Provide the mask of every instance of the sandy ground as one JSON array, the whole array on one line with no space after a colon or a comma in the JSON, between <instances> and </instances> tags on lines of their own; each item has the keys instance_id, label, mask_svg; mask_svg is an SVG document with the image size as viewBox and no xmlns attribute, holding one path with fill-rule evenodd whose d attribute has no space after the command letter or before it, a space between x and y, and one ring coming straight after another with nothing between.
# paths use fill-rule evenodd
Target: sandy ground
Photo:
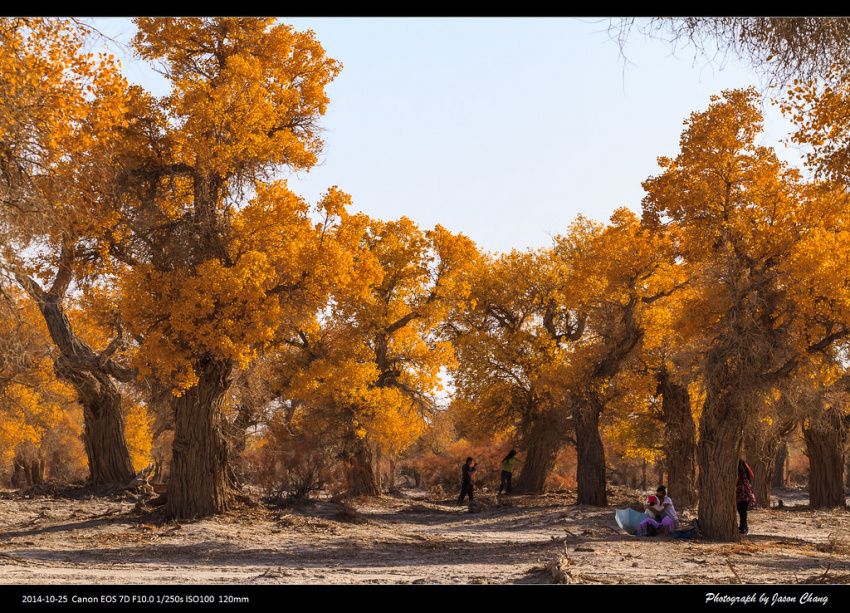
<instances>
[{"instance_id":1,"label":"sandy ground","mask_svg":"<svg viewBox=\"0 0 850 613\"><path fill-rule=\"evenodd\" d=\"M14 491L0 491L0 574L3 584L197 585L490 584L769 584L850 584L850 509L810 510L805 490L775 491L773 505L782 499L784 507L751 510L750 534L737 544L712 543L701 539L637 538L618 529L613 510L638 501L639 491L610 489L610 508L576 506L574 493L498 498L485 493L476 496L481 510L471 513L448 496L436 497L422 493L357 500L345 506L321 500L279 510L244 503L228 515L192 522L164 521L157 513L138 508L132 497L94 497L77 494L26 496ZM684 523L693 517L683 508L680 512Z\"/></svg>"}]
</instances>

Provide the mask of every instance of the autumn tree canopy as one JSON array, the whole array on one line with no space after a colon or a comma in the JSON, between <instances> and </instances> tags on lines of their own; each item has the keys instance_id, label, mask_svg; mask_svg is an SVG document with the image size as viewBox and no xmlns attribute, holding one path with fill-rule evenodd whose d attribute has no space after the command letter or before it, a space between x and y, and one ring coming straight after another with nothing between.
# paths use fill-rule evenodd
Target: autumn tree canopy
<instances>
[{"instance_id":1,"label":"autumn tree canopy","mask_svg":"<svg viewBox=\"0 0 850 613\"><path fill-rule=\"evenodd\" d=\"M735 541L734 466L745 444L768 458L781 434L801 421L813 453L829 431L834 448L847 440L843 398L850 324L848 203L850 83L840 62L827 71L820 58L843 54L848 20L697 18L668 22L680 36L712 36L736 52L771 63L779 80L797 72L826 78L792 83L780 105L798 126L793 140L808 148L813 179L779 161L774 151L759 144L762 118L755 89L724 91L686 119L678 153L659 159L660 172L643 183L642 216L621 207L604 224L581 216L542 249L483 254L471 240L440 225L425 230L404 215L390 222L355 212L350 196L334 185L312 203L290 190L285 173L314 167L322 150L321 119L329 105L326 89L342 70L312 35L270 18L136 18L135 54L166 76L170 90L160 97L127 83L115 58L87 52L87 28L72 20L0 18L0 440L6 462L27 456L29 475L48 447L72 454L67 432L80 427L93 484L116 486L130 479L150 450L147 386L168 407L173 435L167 512L184 519L225 511L232 496L231 456L248 448L248 431L302 445L320 440L347 474L348 493L380 495L380 458L401 458L435 423L447 423L434 397L446 392L454 425L461 438L510 440L525 459L516 489L542 493L560 450L575 446L578 503L606 506L611 450L639 443L644 460L665 453L670 481L698 504L702 530L709 537ZM823 452L816 491L834 490L820 469L842 458ZM247 399L250 378L263 378L264 393Z\"/></svg>"},{"instance_id":2,"label":"autumn tree canopy","mask_svg":"<svg viewBox=\"0 0 850 613\"><path fill-rule=\"evenodd\" d=\"M353 491L373 495L381 492L374 457L399 457L423 433L428 421L436 410L435 397L442 389L442 371L453 363L453 352L441 329L454 305L461 302L469 290L468 269L478 256L472 241L439 227L425 232L407 218L389 222L361 218L359 243L351 246L358 273L333 290L329 308L310 325L293 330L281 358L281 376L285 383L283 394L301 408L295 415L302 430L322 433L324 439L337 440L338 454L351 469L349 477Z\"/></svg>"},{"instance_id":3,"label":"autumn tree canopy","mask_svg":"<svg viewBox=\"0 0 850 613\"><path fill-rule=\"evenodd\" d=\"M760 398L848 333L842 313L824 307L839 301L845 276L835 279L836 288L817 284L805 272L801 258L822 261L811 238L825 232L842 242L846 196L826 185L803 184L800 174L779 161L772 151L756 144L761 125L755 90L732 90L713 98L708 111L693 113L686 124L678 157L659 159L663 174L645 181L644 217L649 223L673 225L678 236L677 249L700 291L687 294L679 322L704 339L700 373L706 396L700 421L699 467L700 521L708 535L734 540L734 500L735 464L741 453L744 432Z\"/></svg>"},{"instance_id":4,"label":"autumn tree canopy","mask_svg":"<svg viewBox=\"0 0 850 613\"><path fill-rule=\"evenodd\" d=\"M273 176L281 168L310 168L321 147L317 121L328 105L324 89L340 70L338 63L328 58L311 33L300 33L269 18L181 19L138 18L135 46L141 57L157 64L173 86L170 93L157 100L136 91L128 120L127 147L115 157L123 170L117 207L128 229L127 236L112 249L126 270L120 281L128 326L141 340L140 371L169 376L174 386L175 436L168 508L173 516L188 517L224 510L228 505L227 446L221 435L221 409L234 364L247 362L272 336L281 310L309 311L327 282L320 268L327 265L322 219L314 222L310 207ZM332 219L341 203L332 191L315 213Z\"/></svg>"},{"instance_id":5,"label":"autumn tree canopy","mask_svg":"<svg viewBox=\"0 0 850 613\"><path fill-rule=\"evenodd\" d=\"M121 342L120 332L98 352L79 336L68 317L65 298L72 284L88 282L92 268L101 257L97 246L110 219L102 189L104 168L97 163L99 152L113 142L123 122L125 82L113 57L83 52L87 31L72 21L6 18L0 22L0 71L4 93L0 106L0 164L2 168L0 217L4 242L1 265L31 297L40 310L59 355L53 363L57 376L74 388L85 414L85 439L92 485L123 485L135 474L125 437L120 393L114 381L127 381L132 374L113 357Z\"/></svg>"}]
</instances>

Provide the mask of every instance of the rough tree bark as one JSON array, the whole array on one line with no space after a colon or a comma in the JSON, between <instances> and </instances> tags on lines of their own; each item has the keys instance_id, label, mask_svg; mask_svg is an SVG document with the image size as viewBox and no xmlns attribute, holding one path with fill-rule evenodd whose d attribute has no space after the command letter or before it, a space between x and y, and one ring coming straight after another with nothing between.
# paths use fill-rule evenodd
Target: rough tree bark
<instances>
[{"instance_id":1,"label":"rough tree bark","mask_svg":"<svg viewBox=\"0 0 850 613\"><path fill-rule=\"evenodd\" d=\"M706 394L699 429L698 459L699 523L702 534L711 540L737 542L742 538L738 531L735 493L737 478L737 463L742 457L744 437L757 427L754 423L761 414L758 408L765 394L787 375L795 361L786 361L783 367L777 357L788 353L782 331L775 327L773 315L778 310L772 306L778 298L768 282L773 278L768 276L755 286L740 262L733 261L733 268L727 275L736 281L731 288L730 303L722 317L724 328L713 341L704 358L702 371ZM730 240L729 247L734 250L735 242Z\"/></svg>"},{"instance_id":2,"label":"rough tree bark","mask_svg":"<svg viewBox=\"0 0 850 613\"><path fill-rule=\"evenodd\" d=\"M368 440L357 435L352 429L344 442L340 460L348 467L348 494L354 496L380 496L380 485L375 473L373 453Z\"/></svg>"},{"instance_id":3,"label":"rough tree bark","mask_svg":"<svg viewBox=\"0 0 850 613\"><path fill-rule=\"evenodd\" d=\"M174 436L166 512L172 517L179 519L189 519L221 513L228 509L231 493L227 476L229 449L223 431L222 405L229 386L228 379L232 370L231 361L216 359L208 359L196 365L199 378L198 383L173 400L174 421Z\"/></svg>"},{"instance_id":4,"label":"rough tree bark","mask_svg":"<svg viewBox=\"0 0 850 613\"><path fill-rule=\"evenodd\" d=\"M741 536L738 531L735 495L737 476L737 464L742 455L745 407L736 389L724 390L724 383L734 379L728 369L730 363L724 359L725 353L721 350L711 356L708 371L715 375L707 381L706 397L699 426L699 442L697 447L699 506L698 518L701 532L711 540L738 542Z\"/></svg>"},{"instance_id":5,"label":"rough tree bark","mask_svg":"<svg viewBox=\"0 0 850 613\"><path fill-rule=\"evenodd\" d=\"M803 433L810 465L809 476L809 495L810 505L814 508L830 508L846 506L846 502L843 478L843 472L845 460L845 447L847 440L847 420L839 406L825 405L822 401L818 401L803 428Z\"/></svg>"},{"instance_id":6,"label":"rough tree bark","mask_svg":"<svg viewBox=\"0 0 850 613\"><path fill-rule=\"evenodd\" d=\"M603 406L601 401L594 395L590 395L585 402L574 414L577 460L577 504L583 504L602 507L607 506L605 453L599 430L599 419Z\"/></svg>"},{"instance_id":7,"label":"rough tree bark","mask_svg":"<svg viewBox=\"0 0 850 613\"><path fill-rule=\"evenodd\" d=\"M773 486L777 454L782 438L794 428L796 421L791 418L783 420L778 416L770 426L754 427L748 429L744 444L747 462L753 471L754 476L752 485L757 505L764 508L770 508L771 500L771 490Z\"/></svg>"},{"instance_id":8,"label":"rough tree bark","mask_svg":"<svg viewBox=\"0 0 850 613\"><path fill-rule=\"evenodd\" d=\"M668 476L668 491L675 501L677 506L686 507L695 507L698 501L696 486L696 426L693 419L689 394L686 387L671 380L668 372L663 368L658 374L658 383L656 394L661 396L665 433L664 449L667 460Z\"/></svg>"},{"instance_id":9,"label":"rough tree bark","mask_svg":"<svg viewBox=\"0 0 850 613\"><path fill-rule=\"evenodd\" d=\"M222 513L228 509L232 495L230 484L231 471L228 466L230 451L225 432L222 405L230 387L233 364L230 360L211 354L199 354L194 360L193 366L198 379L197 383L172 400L174 419L174 435L167 497L166 512L173 518L188 519ZM194 275L203 264L216 259L228 267L234 265L226 245L227 221L218 208L226 181L225 177L215 172L188 167L183 170L192 181L194 195L192 221L189 227L193 237L188 245L173 237L166 245L164 261L173 262L185 267Z\"/></svg>"},{"instance_id":10,"label":"rough tree bark","mask_svg":"<svg viewBox=\"0 0 850 613\"><path fill-rule=\"evenodd\" d=\"M525 459L518 477L512 485L515 492L540 494L544 492L546 481L553 469L557 456L564 444L564 439L560 431L561 427L552 418L556 416L540 412L529 427L518 448L525 451Z\"/></svg>"}]
</instances>

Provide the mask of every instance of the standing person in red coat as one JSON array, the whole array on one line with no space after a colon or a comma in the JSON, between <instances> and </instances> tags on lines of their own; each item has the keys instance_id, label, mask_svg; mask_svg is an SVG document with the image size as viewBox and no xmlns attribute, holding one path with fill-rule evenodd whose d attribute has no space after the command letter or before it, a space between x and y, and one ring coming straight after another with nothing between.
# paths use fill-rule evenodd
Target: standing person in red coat
<instances>
[{"instance_id":1,"label":"standing person in red coat","mask_svg":"<svg viewBox=\"0 0 850 613\"><path fill-rule=\"evenodd\" d=\"M738 466L738 474L736 488L736 497L737 509L740 519L739 534L748 534L747 513L748 509L751 504L755 504L755 498L752 486L753 472L744 460L740 459Z\"/></svg>"}]
</instances>

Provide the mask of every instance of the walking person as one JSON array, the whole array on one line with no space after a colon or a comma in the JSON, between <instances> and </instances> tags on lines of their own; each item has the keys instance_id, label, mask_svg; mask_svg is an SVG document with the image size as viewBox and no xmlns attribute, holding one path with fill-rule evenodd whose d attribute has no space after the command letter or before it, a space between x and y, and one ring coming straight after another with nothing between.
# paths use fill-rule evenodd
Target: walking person
<instances>
[{"instance_id":1,"label":"walking person","mask_svg":"<svg viewBox=\"0 0 850 613\"><path fill-rule=\"evenodd\" d=\"M459 505L463 504L464 499L468 494L470 507L472 506L474 497L473 494L474 486L472 482L472 474L475 470L477 464L474 462L472 457L468 457L462 467L462 482L460 495L458 501Z\"/></svg>"},{"instance_id":2,"label":"walking person","mask_svg":"<svg viewBox=\"0 0 850 613\"><path fill-rule=\"evenodd\" d=\"M736 488L736 499L737 511L740 517L739 530L740 534L748 534L747 514L749 506L755 504L755 498L752 486L753 472L746 462L740 458L738 465L738 472Z\"/></svg>"},{"instance_id":3,"label":"walking person","mask_svg":"<svg viewBox=\"0 0 850 613\"><path fill-rule=\"evenodd\" d=\"M505 494L510 494L512 491L512 475L514 467L516 463L523 463L516 456L517 451L512 449L503 460L501 470L501 480L498 494L500 495L504 488Z\"/></svg>"}]
</instances>

